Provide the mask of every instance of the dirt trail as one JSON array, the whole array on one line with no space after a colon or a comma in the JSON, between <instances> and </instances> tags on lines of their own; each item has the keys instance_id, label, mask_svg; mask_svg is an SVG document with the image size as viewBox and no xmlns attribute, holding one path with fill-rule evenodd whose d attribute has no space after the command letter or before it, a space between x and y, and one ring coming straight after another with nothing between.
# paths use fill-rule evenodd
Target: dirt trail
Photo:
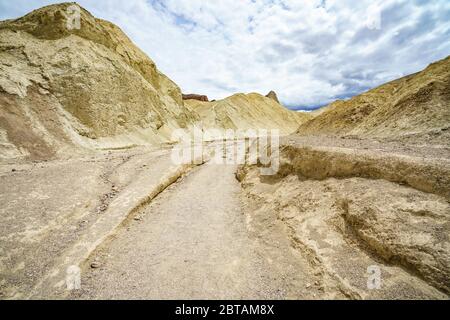
<instances>
[{"instance_id":1,"label":"dirt trail","mask_svg":"<svg viewBox=\"0 0 450 320\"><path fill-rule=\"evenodd\" d=\"M39 298L49 298L60 295L65 289L65 277L68 266L77 265L88 257L91 251L115 230L135 207L155 196L185 172L189 167L172 165L169 150L140 148L133 150L110 152L90 157L11 165L0 165L0 198L2 205L0 212L2 223L0 227L0 299Z\"/></svg>"},{"instance_id":2,"label":"dirt trail","mask_svg":"<svg viewBox=\"0 0 450 320\"><path fill-rule=\"evenodd\" d=\"M240 187L234 176L236 168L232 166L220 166L207 164L197 169L178 183L169 188L147 207L140 211L133 221L94 254L83 270L82 291L71 297L76 298L177 299L222 299L298 298L305 297L304 287L310 281L306 275L309 270L304 260L297 258L294 252L282 252L286 246L279 246L280 253L275 253L277 242L264 243L253 237L246 227L246 219L243 213L239 199ZM274 254L282 256L276 267L273 264L275 258ZM101 267L97 269L91 269L92 262L98 262Z\"/></svg>"},{"instance_id":3,"label":"dirt trail","mask_svg":"<svg viewBox=\"0 0 450 320\"><path fill-rule=\"evenodd\" d=\"M445 187L450 167L447 147L423 147L413 151L406 145L382 145L376 141L314 140L292 136L281 143L280 174L272 177L261 177L259 166L214 165L211 161L197 167L172 166L169 149L108 152L101 156L44 163L0 166L0 179L4 183L0 195L5 204L0 211L4 222L0 231L0 253L8 252L0 258L0 298L15 299L22 297L85 299L397 299L447 298L449 204ZM77 291L66 291L65 280L68 264L82 267L82 289ZM382 288L368 290L368 269L376 266L381 272ZM415 259L426 252L428 259Z\"/></svg>"}]
</instances>

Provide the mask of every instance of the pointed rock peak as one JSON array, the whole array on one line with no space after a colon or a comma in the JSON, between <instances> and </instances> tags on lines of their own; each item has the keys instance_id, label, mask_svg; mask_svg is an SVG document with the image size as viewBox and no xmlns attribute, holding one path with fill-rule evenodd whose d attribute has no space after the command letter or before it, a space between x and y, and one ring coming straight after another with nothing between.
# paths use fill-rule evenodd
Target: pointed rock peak
<instances>
[{"instance_id":1,"label":"pointed rock peak","mask_svg":"<svg viewBox=\"0 0 450 320\"><path fill-rule=\"evenodd\" d=\"M266 97L271 99L277 102L278 103L280 103L276 93L274 91L270 91L266 96Z\"/></svg>"}]
</instances>

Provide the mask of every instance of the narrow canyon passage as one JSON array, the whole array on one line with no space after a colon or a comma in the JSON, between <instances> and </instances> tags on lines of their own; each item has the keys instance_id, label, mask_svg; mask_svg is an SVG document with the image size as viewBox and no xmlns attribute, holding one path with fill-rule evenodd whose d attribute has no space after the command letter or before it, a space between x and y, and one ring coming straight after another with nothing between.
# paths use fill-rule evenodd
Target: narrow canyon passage
<instances>
[{"instance_id":1,"label":"narrow canyon passage","mask_svg":"<svg viewBox=\"0 0 450 320\"><path fill-rule=\"evenodd\" d=\"M293 289L292 286L304 287L308 280L306 276L307 267L298 265L302 260L289 253L273 251L272 255L269 248L273 243L263 244L250 236L240 202L240 186L235 177L236 166L227 166L207 164L197 168L182 180L170 187L147 206L110 241L99 248L93 255L84 268L82 276L82 290L71 298L184 299L247 299L299 297L303 296L301 288ZM276 271L273 267L273 259L278 259ZM91 268L94 262L99 268ZM282 256L279 260L274 254Z\"/></svg>"},{"instance_id":2,"label":"narrow canyon passage","mask_svg":"<svg viewBox=\"0 0 450 320\"><path fill-rule=\"evenodd\" d=\"M450 65L448 27L448 0L411 2L409 6L358 4L317 4L309 0L306 10L273 1L242 1L232 4L184 5L185 0L177 0L174 6L161 5L158 1L128 0L126 5L108 5L109 1L82 1L86 9L73 2L48 4L55 1L0 1L0 218L0 300L109 299L339 300L450 299ZM188 38L185 27L172 13L180 13L190 21ZM300 23L309 32L296 32ZM298 68L298 61L309 62Z\"/></svg>"}]
</instances>

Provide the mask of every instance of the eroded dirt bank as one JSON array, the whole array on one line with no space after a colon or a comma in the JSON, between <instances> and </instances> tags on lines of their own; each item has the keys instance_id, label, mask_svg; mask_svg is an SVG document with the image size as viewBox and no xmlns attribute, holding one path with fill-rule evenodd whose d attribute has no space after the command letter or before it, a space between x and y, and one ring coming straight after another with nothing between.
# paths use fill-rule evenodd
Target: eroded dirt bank
<instances>
[{"instance_id":1,"label":"eroded dirt bank","mask_svg":"<svg viewBox=\"0 0 450 320\"><path fill-rule=\"evenodd\" d=\"M0 197L1 201L0 216L2 223L0 227L0 299L37 298L50 298L65 290L65 279L67 267L77 265L84 261L94 249L110 235L137 206L150 200L187 171L190 166L174 166L170 159L170 149L159 149L137 148L132 150L106 152L82 158L18 164L4 164L0 166Z\"/></svg>"},{"instance_id":2,"label":"eroded dirt bank","mask_svg":"<svg viewBox=\"0 0 450 320\"><path fill-rule=\"evenodd\" d=\"M292 136L284 139L281 150L281 170L278 176L262 177L257 166L242 167L238 172L243 188L243 200L249 208L247 214L260 230L268 229L273 225L282 223L291 241L290 245L308 258L311 264L322 271L320 285L327 292L333 292L337 288L349 298L383 298L448 298L450 273L450 239L450 210L448 188L450 162L449 149L441 146L410 146L363 140L320 138L304 138ZM380 290L367 290L367 270L374 266L380 268L382 283Z\"/></svg>"},{"instance_id":3,"label":"eroded dirt bank","mask_svg":"<svg viewBox=\"0 0 450 320\"><path fill-rule=\"evenodd\" d=\"M208 163L195 167L173 167L169 149L154 150L141 148L110 152L73 159L0 166L2 209L0 276L1 299L34 298L185 299L449 299L450 209L448 190L450 151L446 146L418 146L370 140L290 136L282 139L280 171L277 176L263 177L258 166L215 165ZM81 291L66 291L64 279L66 268L74 263L82 267ZM369 270L380 270L380 288L368 288Z\"/></svg>"},{"instance_id":4,"label":"eroded dirt bank","mask_svg":"<svg viewBox=\"0 0 450 320\"><path fill-rule=\"evenodd\" d=\"M83 269L83 286L81 291L72 295L71 298L115 299L119 298L132 299L283 299L307 298L320 293L308 290L307 283L314 282L316 278L305 259L297 252L290 248L283 233L276 229L265 233L264 239L254 235L243 214L239 196L240 190L239 184L235 178L235 166L226 166L206 164L197 168L182 180L165 191L148 206L139 211L135 219L121 229L113 240L103 246L92 256ZM99 263L99 268L91 268L92 263Z\"/></svg>"}]
</instances>

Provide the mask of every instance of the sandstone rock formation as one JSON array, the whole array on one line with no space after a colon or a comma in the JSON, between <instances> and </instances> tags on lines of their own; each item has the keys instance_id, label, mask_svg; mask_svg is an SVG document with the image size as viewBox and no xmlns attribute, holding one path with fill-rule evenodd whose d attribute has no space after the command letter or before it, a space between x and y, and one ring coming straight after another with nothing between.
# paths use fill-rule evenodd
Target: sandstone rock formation
<instances>
[{"instance_id":1,"label":"sandstone rock formation","mask_svg":"<svg viewBox=\"0 0 450 320\"><path fill-rule=\"evenodd\" d=\"M431 65L422 72L391 82L346 101L337 101L310 114L312 119L301 125L297 133L282 139L279 161L280 169L276 176L262 176L258 166L249 164L241 167L237 174L243 188L242 198L247 208L247 219L250 228L261 238L269 230L281 230L293 250L308 258L311 265L321 277L312 288L332 298L339 297L339 293L351 299L448 299L450 292L450 240L448 236L450 223L450 148L450 61L450 57ZM370 290L365 280L369 271L374 268L380 272L381 281L378 290Z\"/></svg>"},{"instance_id":2,"label":"sandstone rock formation","mask_svg":"<svg viewBox=\"0 0 450 320\"><path fill-rule=\"evenodd\" d=\"M133 44L119 28L111 23L93 17L90 13L73 3L65 3L41 8L21 18L0 22L0 136L0 158L46 159L88 150L125 148L145 144L157 144L169 141L175 129L188 127L200 120L197 110L208 127L253 129L262 128L278 128L289 134L310 116L288 111L279 104L275 93L271 92L268 98L255 94L246 95L238 94L226 99L209 103L207 96L195 95L183 95L177 85L159 71L152 60ZM78 9L80 13L80 26L68 28L69 15ZM197 102L206 103L202 108L191 109Z\"/></svg>"},{"instance_id":3,"label":"sandstone rock formation","mask_svg":"<svg viewBox=\"0 0 450 320\"><path fill-rule=\"evenodd\" d=\"M447 299L450 292L450 240L448 236L450 223L450 195L448 187L450 180L450 151L441 147L425 146L412 148L396 142L381 143L377 140L327 138L323 137L304 137L291 135L282 139L281 146L280 170L276 176L261 176L258 166L250 165L242 166L237 175L243 186L243 200L247 208L247 220L254 232L260 236L267 230L280 229L290 241L292 248L307 257L322 279L314 287L333 298L339 292L352 299ZM382 276L382 284L378 290L369 290L366 283L368 268L377 267Z\"/></svg>"},{"instance_id":4,"label":"sandstone rock formation","mask_svg":"<svg viewBox=\"0 0 450 320\"><path fill-rule=\"evenodd\" d=\"M182 96L183 100L196 100L206 102L210 101L206 95L190 94L183 94Z\"/></svg>"},{"instance_id":5,"label":"sandstone rock formation","mask_svg":"<svg viewBox=\"0 0 450 320\"><path fill-rule=\"evenodd\" d=\"M88 149L103 148L119 148L142 144L152 144L167 141L174 129L187 127L197 119L197 115L183 105L180 88L157 69L152 60L134 45L118 27L109 22L94 18L90 13L72 3L66 3L41 8L19 19L0 22L0 158L47 158L83 147ZM80 10L80 28L68 28L67 21L70 10Z\"/></svg>"},{"instance_id":6,"label":"sandstone rock formation","mask_svg":"<svg viewBox=\"0 0 450 320\"><path fill-rule=\"evenodd\" d=\"M280 102L277 95L274 91L270 91L266 96L266 97L271 99L277 102L277 103L281 103Z\"/></svg>"},{"instance_id":7,"label":"sandstone rock formation","mask_svg":"<svg viewBox=\"0 0 450 320\"><path fill-rule=\"evenodd\" d=\"M185 102L200 115L204 127L208 128L229 129L280 129L282 134L288 134L293 132L297 129L299 125L310 119L310 116L306 113L301 113L288 110L273 99L265 97L257 93L243 94L236 94L224 99L213 102L202 102L194 100L189 100Z\"/></svg>"},{"instance_id":8,"label":"sandstone rock formation","mask_svg":"<svg viewBox=\"0 0 450 320\"><path fill-rule=\"evenodd\" d=\"M450 137L450 56L443 60L432 64L423 71L391 82L346 101L337 101L328 106L325 110L311 121L301 126L298 132L304 134L353 135L379 137L411 137L416 140L419 136L426 136L430 139L444 141Z\"/></svg>"}]
</instances>

